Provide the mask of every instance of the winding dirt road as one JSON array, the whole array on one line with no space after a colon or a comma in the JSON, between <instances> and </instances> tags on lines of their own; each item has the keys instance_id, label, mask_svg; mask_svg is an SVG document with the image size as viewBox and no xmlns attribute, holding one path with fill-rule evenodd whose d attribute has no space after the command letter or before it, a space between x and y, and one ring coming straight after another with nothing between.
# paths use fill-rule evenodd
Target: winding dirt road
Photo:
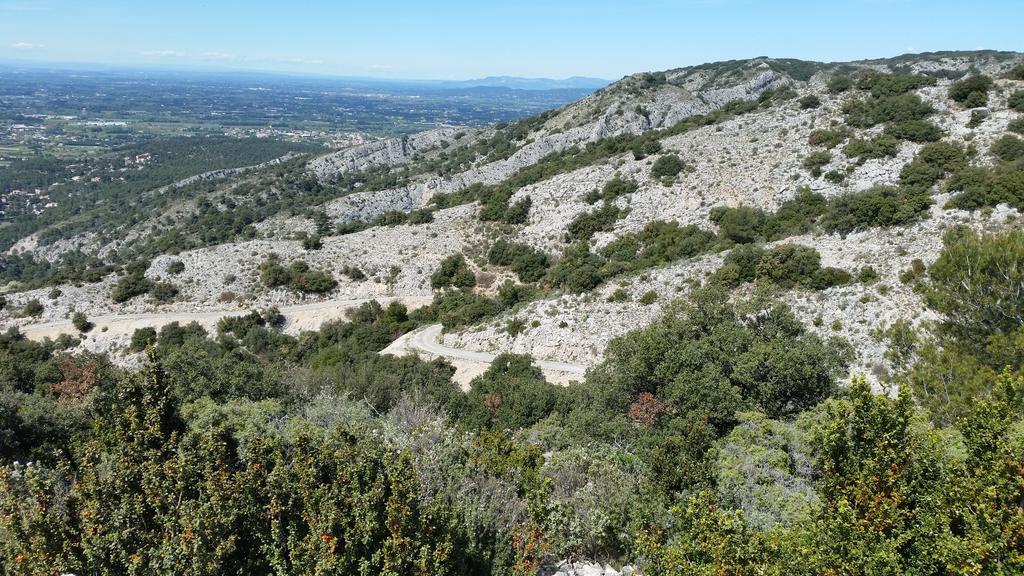
<instances>
[{"instance_id":1,"label":"winding dirt road","mask_svg":"<svg viewBox=\"0 0 1024 576\"><path fill-rule=\"evenodd\" d=\"M451 362L456 368L455 379L463 388L467 388L470 380L485 371L497 355L490 353L451 348L440 343L439 339L442 329L441 324L435 324L414 331L400 338L380 353L400 356L412 353L418 353L433 357L442 357ZM538 366L549 381L564 384L583 380L587 367L580 365L548 360L534 359L534 364Z\"/></svg>"},{"instance_id":2,"label":"winding dirt road","mask_svg":"<svg viewBox=\"0 0 1024 576\"><path fill-rule=\"evenodd\" d=\"M190 312L161 312L96 316L89 319L96 326L90 333L91 348L104 349L104 343L122 342L140 328L147 327L159 328L174 321L183 324L196 322L212 333L221 318L249 314L249 309ZM443 357L456 367L455 380L465 389L472 379L486 370L497 355L490 353L451 348L440 343L442 326L435 323L402 336L380 353L398 356L416 353L430 357ZM432 297L379 297L371 299L336 300L280 307L280 311L286 318L285 332L293 335L308 330L317 330L324 322L342 318L351 310L372 300L385 304L399 300L411 309L431 303ZM587 366L540 359L534 361L549 381L562 384L583 380ZM69 319L24 325L19 330L31 340L53 339L62 334L77 335L77 331Z\"/></svg>"}]
</instances>

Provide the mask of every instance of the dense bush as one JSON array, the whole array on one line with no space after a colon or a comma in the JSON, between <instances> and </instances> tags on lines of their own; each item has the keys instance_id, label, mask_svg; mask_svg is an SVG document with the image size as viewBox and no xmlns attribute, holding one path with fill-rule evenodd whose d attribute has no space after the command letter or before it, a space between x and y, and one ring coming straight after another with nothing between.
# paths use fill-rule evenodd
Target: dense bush
<instances>
[{"instance_id":1,"label":"dense bush","mask_svg":"<svg viewBox=\"0 0 1024 576\"><path fill-rule=\"evenodd\" d=\"M907 120L909 121L893 122L886 126L884 133L894 138L918 143L931 142L935 142L941 139L943 135L942 131L939 127L932 123L924 120Z\"/></svg>"},{"instance_id":2,"label":"dense bush","mask_svg":"<svg viewBox=\"0 0 1024 576\"><path fill-rule=\"evenodd\" d=\"M809 285L816 272L820 269L820 255L814 248L793 244L783 244L766 251L761 256L755 268L755 278L769 280L783 288L790 288L800 284Z\"/></svg>"},{"instance_id":3,"label":"dense bush","mask_svg":"<svg viewBox=\"0 0 1024 576\"><path fill-rule=\"evenodd\" d=\"M1024 157L1024 140L1012 135L1006 134L1001 137L992 144L991 149L991 153L1001 160L1009 162L1015 161Z\"/></svg>"},{"instance_id":4,"label":"dense bush","mask_svg":"<svg viewBox=\"0 0 1024 576\"><path fill-rule=\"evenodd\" d=\"M655 221L648 224L638 233L624 234L601 249L601 255L607 259L606 274L615 271L638 270L696 256L710 249L715 242L715 235L694 225L680 226L674 222Z\"/></svg>"},{"instance_id":5,"label":"dense bush","mask_svg":"<svg viewBox=\"0 0 1024 576\"><path fill-rule=\"evenodd\" d=\"M815 177L820 177L822 173L822 168L830 162L832 158L831 152L823 151L814 151L807 155L803 160L802 165Z\"/></svg>"},{"instance_id":6,"label":"dense bush","mask_svg":"<svg viewBox=\"0 0 1024 576\"><path fill-rule=\"evenodd\" d=\"M833 129L816 129L810 133L808 141L811 146L823 146L827 149L832 149L838 145L849 136L849 131L844 128L837 128Z\"/></svg>"},{"instance_id":7,"label":"dense bush","mask_svg":"<svg viewBox=\"0 0 1024 576\"><path fill-rule=\"evenodd\" d=\"M89 321L86 315L80 311L76 311L72 316L72 324L76 330L82 333L88 332L94 327L93 323Z\"/></svg>"},{"instance_id":8,"label":"dense bush","mask_svg":"<svg viewBox=\"0 0 1024 576\"><path fill-rule=\"evenodd\" d=\"M691 294L688 304L677 305L651 326L617 338L607 347L605 363L594 373L594 384L603 388L601 396L613 405L607 409L619 418L627 418L629 405L644 393L650 394L665 406L662 410L664 421L657 421L659 426L672 426L672 420L705 421L719 432L727 431L735 421L736 410L759 408L774 416L794 414L823 400L835 390L835 378L844 365L845 348L839 343L826 343L806 333L787 306L760 300L731 305L725 293L704 290Z\"/></svg>"},{"instance_id":9,"label":"dense bush","mask_svg":"<svg viewBox=\"0 0 1024 576\"><path fill-rule=\"evenodd\" d=\"M488 251L488 262L493 265L500 266L509 266L517 275L522 282L536 282L544 276L550 264L550 260L547 254L536 250L530 246L521 244L510 243L502 239L495 242Z\"/></svg>"},{"instance_id":10,"label":"dense bush","mask_svg":"<svg viewBox=\"0 0 1024 576\"><path fill-rule=\"evenodd\" d=\"M830 77L827 83L827 87L830 93L835 94L842 93L850 89L854 86L854 81L850 76L842 75L835 75Z\"/></svg>"},{"instance_id":11,"label":"dense bush","mask_svg":"<svg viewBox=\"0 0 1024 576\"><path fill-rule=\"evenodd\" d=\"M431 275L431 287L436 288L454 287L467 288L475 286L476 282L475 274L469 268L464 257L460 254L454 254L443 259L438 269Z\"/></svg>"},{"instance_id":12,"label":"dense bush","mask_svg":"<svg viewBox=\"0 0 1024 576\"><path fill-rule=\"evenodd\" d=\"M683 162L676 154L666 154L658 158L652 166L650 174L652 178L659 179L672 178L678 175L686 166Z\"/></svg>"},{"instance_id":13,"label":"dense bush","mask_svg":"<svg viewBox=\"0 0 1024 576\"><path fill-rule=\"evenodd\" d=\"M173 301L180 291L178 287L172 283L168 282L158 282L153 283L149 293L155 303L165 303Z\"/></svg>"},{"instance_id":14,"label":"dense bush","mask_svg":"<svg viewBox=\"0 0 1024 576\"><path fill-rule=\"evenodd\" d=\"M1024 118L1018 118L1009 122L1007 126L1007 130L1019 134L1024 135Z\"/></svg>"},{"instance_id":15,"label":"dense bush","mask_svg":"<svg viewBox=\"0 0 1024 576\"><path fill-rule=\"evenodd\" d=\"M472 380L467 398L470 412L466 418L478 427L494 427L500 429L516 430L529 427L546 417L553 411L560 395L561 388L546 381L538 367L534 366L530 357L512 354L501 354L496 357L485 372Z\"/></svg>"},{"instance_id":16,"label":"dense bush","mask_svg":"<svg viewBox=\"0 0 1024 576\"><path fill-rule=\"evenodd\" d=\"M593 204L601 200L603 200L607 202L619 197L634 193L639 188L635 181L628 179L622 179L617 175L607 182L600 191L594 190L587 194L585 199L588 203Z\"/></svg>"},{"instance_id":17,"label":"dense bush","mask_svg":"<svg viewBox=\"0 0 1024 576\"><path fill-rule=\"evenodd\" d=\"M38 299L33 298L26 301L21 311L21 315L25 317L33 317L41 315L45 309Z\"/></svg>"},{"instance_id":18,"label":"dense bush","mask_svg":"<svg viewBox=\"0 0 1024 576\"><path fill-rule=\"evenodd\" d=\"M1018 90L1009 96L1008 101L1008 106L1009 108L1018 112L1024 112L1024 90Z\"/></svg>"},{"instance_id":19,"label":"dense bush","mask_svg":"<svg viewBox=\"0 0 1024 576\"><path fill-rule=\"evenodd\" d=\"M856 158L860 164L869 159L875 159L889 157L895 157L899 149L899 142L898 137L885 133L876 136L870 139L862 139L856 138L851 140L843 149L844 154L851 158Z\"/></svg>"},{"instance_id":20,"label":"dense bush","mask_svg":"<svg viewBox=\"0 0 1024 576\"><path fill-rule=\"evenodd\" d=\"M898 73L885 74L872 71L861 75L857 81L857 88L869 91L874 98L881 98L901 95L923 87L932 86L938 82L935 78L925 75Z\"/></svg>"},{"instance_id":21,"label":"dense bush","mask_svg":"<svg viewBox=\"0 0 1024 576\"><path fill-rule=\"evenodd\" d=\"M959 193L949 201L948 207L972 210L987 206L994 206L1005 203L1018 208L1024 205L1024 167L1020 161L1014 163L1005 163L992 167L971 167L962 169L953 174L946 183L946 190Z\"/></svg>"},{"instance_id":22,"label":"dense bush","mask_svg":"<svg viewBox=\"0 0 1024 576\"><path fill-rule=\"evenodd\" d=\"M922 120L934 112L933 106L922 101L916 94L902 94L891 96L886 96L876 99L848 101L843 107L847 123L851 126L859 128L869 128L882 123L890 122L897 123Z\"/></svg>"},{"instance_id":23,"label":"dense bush","mask_svg":"<svg viewBox=\"0 0 1024 576\"><path fill-rule=\"evenodd\" d=\"M504 310L505 306L497 300L481 295L468 292L454 290L436 294L430 310L445 329L452 329L473 324L496 315Z\"/></svg>"},{"instance_id":24,"label":"dense bush","mask_svg":"<svg viewBox=\"0 0 1024 576\"><path fill-rule=\"evenodd\" d=\"M877 186L863 191L847 193L834 199L820 219L820 223L826 231L844 234L868 228L910 224L925 218L932 201L926 190L915 188L897 188Z\"/></svg>"},{"instance_id":25,"label":"dense bush","mask_svg":"<svg viewBox=\"0 0 1024 576\"><path fill-rule=\"evenodd\" d=\"M298 260L292 262L288 268L283 267L276 255L272 255L260 265L260 278L264 285L270 288L285 286L294 291L309 293L324 293L329 292L335 288L337 283L328 272L313 270L304 261Z\"/></svg>"},{"instance_id":26,"label":"dense bush","mask_svg":"<svg viewBox=\"0 0 1024 576\"><path fill-rule=\"evenodd\" d=\"M129 273L120 277L112 289L111 298L115 303L123 303L135 297L148 293L153 288L153 282L148 279L140 273Z\"/></svg>"},{"instance_id":27,"label":"dense bush","mask_svg":"<svg viewBox=\"0 0 1024 576\"><path fill-rule=\"evenodd\" d=\"M576 293L582 293L591 290L602 282L601 267L605 262L602 258L590 252L589 247L585 242L579 242L566 248L556 263L549 269L546 282L555 287L560 287Z\"/></svg>"},{"instance_id":28,"label":"dense bush","mask_svg":"<svg viewBox=\"0 0 1024 576\"><path fill-rule=\"evenodd\" d=\"M809 95L802 97L799 101L800 107L803 109L815 109L821 106L821 100L817 96L813 95Z\"/></svg>"},{"instance_id":29,"label":"dense bush","mask_svg":"<svg viewBox=\"0 0 1024 576\"><path fill-rule=\"evenodd\" d=\"M993 87L993 81L990 77L983 75L975 75L953 83L950 87L948 93L950 98L968 108L976 108L986 106L988 98L988 91Z\"/></svg>"},{"instance_id":30,"label":"dense bush","mask_svg":"<svg viewBox=\"0 0 1024 576\"><path fill-rule=\"evenodd\" d=\"M566 242L589 241L596 232L609 232L613 230L615 224L623 215L623 211L610 202L605 202L601 207L593 211L581 213L567 225Z\"/></svg>"}]
</instances>

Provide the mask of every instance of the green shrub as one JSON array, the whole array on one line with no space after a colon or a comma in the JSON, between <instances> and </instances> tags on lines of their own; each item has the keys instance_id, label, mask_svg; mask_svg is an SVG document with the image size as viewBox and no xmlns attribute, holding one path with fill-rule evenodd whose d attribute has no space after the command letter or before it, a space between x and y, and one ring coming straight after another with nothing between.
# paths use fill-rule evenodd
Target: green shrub
<instances>
[{"instance_id":1,"label":"green shrub","mask_svg":"<svg viewBox=\"0 0 1024 576\"><path fill-rule=\"evenodd\" d=\"M867 284L875 282L878 280L879 276L877 272L873 267L869 266L864 266L859 270L857 278L859 282Z\"/></svg>"},{"instance_id":2,"label":"green shrub","mask_svg":"<svg viewBox=\"0 0 1024 576\"><path fill-rule=\"evenodd\" d=\"M650 290L641 295L641 296L638 300L639 304L646 306L654 303L658 299L658 295L656 291Z\"/></svg>"},{"instance_id":3,"label":"green shrub","mask_svg":"<svg viewBox=\"0 0 1024 576\"><path fill-rule=\"evenodd\" d=\"M1024 140L1013 135L1005 134L993 143L990 149L993 155L1006 162L1011 162L1024 157Z\"/></svg>"},{"instance_id":4,"label":"green shrub","mask_svg":"<svg viewBox=\"0 0 1024 576\"><path fill-rule=\"evenodd\" d=\"M510 205L505 211L501 219L505 224L523 224L528 222L529 211L532 205L532 197L526 196L514 204Z\"/></svg>"},{"instance_id":5,"label":"green shrub","mask_svg":"<svg viewBox=\"0 0 1024 576\"><path fill-rule=\"evenodd\" d=\"M672 178L679 174L686 166L683 162L676 154L668 154L660 157L656 160L651 169L651 177L657 179Z\"/></svg>"},{"instance_id":6,"label":"green shrub","mask_svg":"<svg viewBox=\"0 0 1024 576\"><path fill-rule=\"evenodd\" d=\"M337 286L337 283L330 274L324 271L314 270L307 270L300 273L293 272L289 286L293 290L298 292L320 294L329 292Z\"/></svg>"},{"instance_id":7,"label":"green shrub","mask_svg":"<svg viewBox=\"0 0 1024 576\"><path fill-rule=\"evenodd\" d=\"M1015 65L1011 70L1007 72L1006 77L1010 79L1017 80L1024 80L1024 63Z\"/></svg>"},{"instance_id":8,"label":"green shrub","mask_svg":"<svg viewBox=\"0 0 1024 576\"><path fill-rule=\"evenodd\" d=\"M348 265L344 265L340 270L342 274L348 278L353 281L360 281L365 280L367 276L361 269L355 266Z\"/></svg>"},{"instance_id":9,"label":"green shrub","mask_svg":"<svg viewBox=\"0 0 1024 576\"><path fill-rule=\"evenodd\" d=\"M71 321L75 329L82 333L87 333L94 327L93 323L89 321L85 314L77 310L72 316Z\"/></svg>"},{"instance_id":10,"label":"green shrub","mask_svg":"<svg viewBox=\"0 0 1024 576\"><path fill-rule=\"evenodd\" d=\"M823 151L814 151L806 156L801 164L810 172L812 176L817 177L821 176L823 167L831 161L832 156L829 152Z\"/></svg>"},{"instance_id":11,"label":"green shrub","mask_svg":"<svg viewBox=\"0 0 1024 576\"><path fill-rule=\"evenodd\" d=\"M620 303L625 302L629 300L629 294L624 288L618 288L608 296L607 301L611 303Z\"/></svg>"},{"instance_id":12,"label":"green shrub","mask_svg":"<svg viewBox=\"0 0 1024 576\"><path fill-rule=\"evenodd\" d=\"M830 78L827 83L827 88L830 93L835 94L843 93L854 86L854 81L850 76L842 75L837 75Z\"/></svg>"},{"instance_id":13,"label":"green shrub","mask_svg":"<svg viewBox=\"0 0 1024 576\"><path fill-rule=\"evenodd\" d=\"M755 273L757 278L770 280L777 285L783 288L791 288L797 285L810 285L814 275L820 268L820 254L813 248L792 244L783 244L764 252L756 266Z\"/></svg>"},{"instance_id":14,"label":"green shrub","mask_svg":"<svg viewBox=\"0 0 1024 576\"><path fill-rule=\"evenodd\" d=\"M931 76L913 74L899 73L886 74L870 71L860 76L856 84L859 89L870 91L871 95L876 98L881 98L902 95L920 88L935 85L938 81Z\"/></svg>"},{"instance_id":15,"label":"green shrub","mask_svg":"<svg viewBox=\"0 0 1024 576\"><path fill-rule=\"evenodd\" d=\"M862 128L869 128L881 123L892 122L906 122L914 120L922 120L934 112L934 108L914 94L900 94L876 99L851 101L844 104L843 109L847 122L850 126Z\"/></svg>"},{"instance_id":16,"label":"green shrub","mask_svg":"<svg viewBox=\"0 0 1024 576\"><path fill-rule=\"evenodd\" d=\"M815 290L824 290L830 288L851 283L852 278L850 273L844 270L833 267L822 267L815 271L810 278L809 282L805 282L806 286Z\"/></svg>"},{"instance_id":17,"label":"green shrub","mask_svg":"<svg viewBox=\"0 0 1024 576\"><path fill-rule=\"evenodd\" d=\"M885 133L876 136L870 139L852 139L843 149L844 154L851 158L856 158L860 164L869 159L876 159L888 157L895 157L899 149L899 140L892 135Z\"/></svg>"},{"instance_id":18,"label":"green shrub","mask_svg":"<svg viewBox=\"0 0 1024 576\"><path fill-rule=\"evenodd\" d=\"M430 223L434 221L434 216L432 211L427 209L418 209L409 212L406 220L409 225L420 225Z\"/></svg>"},{"instance_id":19,"label":"green shrub","mask_svg":"<svg viewBox=\"0 0 1024 576\"><path fill-rule=\"evenodd\" d=\"M589 247L586 242L578 242L565 249L561 257L548 272L547 280L552 286L565 288L576 293L582 293L591 290L604 280L599 270L604 263L602 258L590 252Z\"/></svg>"},{"instance_id":20,"label":"green shrub","mask_svg":"<svg viewBox=\"0 0 1024 576\"><path fill-rule=\"evenodd\" d=\"M526 322L518 318L512 318L506 322L505 332L513 338L526 331Z\"/></svg>"},{"instance_id":21,"label":"green shrub","mask_svg":"<svg viewBox=\"0 0 1024 576\"><path fill-rule=\"evenodd\" d=\"M820 221L823 228L829 232L837 232L842 234L873 227L904 225L918 221L926 217L932 201L926 190L897 188L877 186L860 192L852 192L834 199Z\"/></svg>"},{"instance_id":22,"label":"green shrub","mask_svg":"<svg viewBox=\"0 0 1024 576\"><path fill-rule=\"evenodd\" d=\"M595 190L588 194L585 199L588 203L593 204L600 200L611 201L618 197L634 193L638 188L637 183L632 180L625 179L615 176L604 185L601 191Z\"/></svg>"},{"instance_id":23,"label":"green shrub","mask_svg":"<svg viewBox=\"0 0 1024 576\"><path fill-rule=\"evenodd\" d=\"M473 324L496 315L504 310L502 304L496 300L467 291L455 290L446 290L435 295L431 308L437 319L445 329L453 329Z\"/></svg>"},{"instance_id":24,"label":"green shrub","mask_svg":"<svg viewBox=\"0 0 1024 576\"><path fill-rule=\"evenodd\" d=\"M598 397L613 405L601 408L607 413L625 413L630 403L638 401L642 393L648 393L672 415L665 417L666 423L705 422L721 434L732 428L737 410L760 409L773 416L791 414L818 403L835 391L835 380L845 366L844 347L838 343L826 343L807 333L786 305L761 299L752 302L730 303L728 295L718 290L702 289L691 293L686 302L669 309L664 316L650 326L618 337L607 346L604 364L595 369L602 392Z\"/></svg>"},{"instance_id":25,"label":"green shrub","mask_svg":"<svg viewBox=\"0 0 1024 576\"><path fill-rule=\"evenodd\" d=\"M967 124L967 127L972 129L980 127L989 115L988 111L981 109L976 109L971 111L971 115L969 120Z\"/></svg>"},{"instance_id":26,"label":"green shrub","mask_svg":"<svg viewBox=\"0 0 1024 576\"><path fill-rule=\"evenodd\" d=\"M825 180L829 182L837 185L841 184L846 180L847 176L846 172L841 172L837 170L830 170L827 172L825 172L823 176Z\"/></svg>"},{"instance_id":27,"label":"green shrub","mask_svg":"<svg viewBox=\"0 0 1024 576\"><path fill-rule=\"evenodd\" d=\"M553 411L560 394L559 387L546 382L539 368L535 366L529 356L505 353L496 357L485 372L471 381L467 398L471 414L467 419L478 427L494 426L498 429L518 430L529 427L544 418Z\"/></svg>"},{"instance_id":28,"label":"green shrub","mask_svg":"<svg viewBox=\"0 0 1024 576\"><path fill-rule=\"evenodd\" d=\"M550 264L549 257L545 253L538 251L527 245L510 243L503 239L500 239L493 244L488 253L488 260L490 264L498 266L510 266L522 282L535 282L544 276Z\"/></svg>"},{"instance_id":29,"label":"green shrub","mask_svg":"<svg viewBox=\"0 0 1024 576\"><path fill-rule=\"evenodd\" d=\"M809 144L813 146L823 146L827 149L831 149L839 144L849 136L849 130L842 128L834 129L817 129L811 132L808 139Z\"/></svg>"},{"instance_id":30,"label":"green shrub","mask_svg":"<svg viewBox=\"0 0 1024 576\"><path fill-rule=\"evenodd\" d=\"M157 332L155 328L151 327L143 327L135 330L131 338L129 349L133 352L140 352L157 343Z\"/></svg>"},{"instance_id":31,"label":"green shrub","mask_svg":"<svg viewBox=\"0 0 1024 576\"><path fill-rule=\"evenodd\" d=\"M169 274L176 275L181 273L184 271L185 267L184 263L180 260L174 260L169 263L167 267L167 271Z\"/></svg>"},{"instance_id":32,"label":"green shrub","mask_svg":"<svg viewBox=\"0 0 1024 576\"><path fill-rule=\"evenodd\" d=\"M821 106L821 100L817 96L813 95L806 95L799 100L799 104L802 109L815 109Z\"/></svg>"},{"instance_id":33,"label":"green shrub","mask_svg":"<svg viewBox=\"0 0 1024 576\"><path fill-rule=\"evenodd\" d=\"M616 222L623 215L623 211L610 202L606 202L602 206L594 211L581 213L567 225L566 242L583 241L588 241L595 233L612 231Z\"/></svg>"},{"instance_id":34,"label":"green shrub","mask_svg":"<svg viewBox=\"0 0 1024 576\"><path fill-rule=\"evenodd\" d=\"M715 240L715 235L694 225L680 226L674 222L655 221L646 225L639 233L623 235L604 247L601 252L610 262L620 264L624 270L635 270L647 268L695 256L710 249Z\"/></svg>"},{"instance_id":35,"label":"green shrub","mask_svg":"<svg viewBox=\"0 0 1024 576\"><path fill-rule=\"evenodd\" d=\"M467 288L475 286L476 282L475 276L468 266L462 254L455 254L445 258L441 263L437 271L434 272L431 277L431 286L434 288L457 287L462 287Z\"/></svg>"},{"instance_id":36,"label":"green shrub","mask_svg":"<svg viewBox=\"0 0 1024 576\"><path fill-rule=\"evenodd\" d=\"M1024 135L1024 118L1018 118L1009 122L1007 126L1007 130L1019 134Z\"/></svg>"},{"instance_id":37,"label":"green shrub","mask_svg":"<svg viewBox=\"0 0 1024 576\"><path fill-rule=\"evenodd\" d=\"M1024 90L1018 90L1011 94L1008 98L1008 106L1009 108L1018 112L1024 112Z\"/></svg>"},{"instance_id":38,"label":"green shrub","mask_svg":"<svg viewBox=\"0 0 1024 576\"><path fill-rule=\"evenodd\" d=\"M179 288L171 282L159 282L154 283L149 293L155 302L164 303L172 301L179 294Z\"/></svg>"},{"instance_id":39,"label":"green shrub","mask_svg":"<svg viewBox=\"0 0 1024 576\"><path fill-rule=\"evenodd\" d=\"M22 316L27 317L33 317L41 315L45 309L38 299L33 298L27 301L23 307L21 313Z\"/></svg>"},{"instance_id":40,"label":"green shrub","mask_svg":"<svg viewBox=\"0 0 1024 576\"><path fill-rule=\"evenodd\" d=\"M994 206L1004 203L1016 208L1024 207L1024 170L1019 161L1015 163L1002 163L993 167L971 167L962 169L953 174L946 183L946 191L960 192L950 200L947 207L972 210L987 206Z\"/></svg>"},{"instance_id":41,"label":"green shrub","mask_svg":"<svg viewBox=\"0 0 1024 576\"><path fill-rule=\"evenodd\" d=\"M153 286L152 282L139 273L131 273L121 276L112 289L111 296L114 303L123 303L135 297L145 294L151 290Z\"/></svg>"},{"instance_id":42,"label":"green shrub","mask_svg":"<svg viewBox=\"0 0 1024 576\"><path fill-rule=\"evenodd\" d=\"M891 123L885 127L885 134L900 140L906 140L918 143L931 142L935 142L941 139L944 133L933 123L924 120L910 120Z\"/></svg>"},{"instance_id":43,"label":"green shrub","mask_svg":"<svg viewBox=\"0 0 1024 576\"><path fill-rule=\"evenodd\" d=\"M320 250L322 247L322 242L321 238L317 235L306 235L302 240L302 247L306 250Z\"/></svg>"},{"instance_id":44,"label":"green shrub","mask_svg":"<svg viewBox=\"0 0 1024 576\"><path fill-rule=\"evenodd\" d=\"M924 145L911 163L906 164L900 173L900 182L902 186L912 188L929 189L940 180L953 172L963 169L967 164L967 156L964 150L958 145L946 142L937 142Z\"/></svg>"},{"instance_id":45,"label":"green shrub","mask_svg":"<svg viewBox=\"0 0 1024 576\"><path fill-rule=\"evenodd\" d=\"M62 294L62 292L59 288L53 287L48 294L48 298L51 300L55 300L59 298Z\"/></svg>"},{"instance_id":46,"label":"green shrub","mask_svg":"<svg viewBox=\"0 0 1024 576\"><path fill-rule=\"evenodd\" d=\"M325 293L334 289L337 283L328 272L311 270L306 262L299 260L295 261L287 268L283 267L276 255L271 254L260 266L260 277L263 284L269 288L285 286L297 292L312 293Z\"/></svg>"},{"instance_id":47,"label":"green shrub","mask_svg":"<svg viewBox=\"0 0 1024 576\"><path fill-rule=\"evenodd\" d=\"M718 234L720 238L724 238L738 244L744 244L751 243L764 238L766 225L769 217L762 210L744 206L732 208L714 208L709 214L711 221L719 226Z\"/></svg>"},{"instance_id":48,"label":"green shrub","mask_svg":"<svg viewBox=\"0 0 1024 576\"><path fill-rule=\"evenodd\" d=\"M953 83L950 87L948 93L950 98L955 101L964 105L969 108L984 107L987 103L987 93L993 86L993 81L990 77L983 75L975 75Z\"/></svg>"},{"instance_id":49,"label":"green shrub","mask_svg":"<svg viewBox=\"0 0 1024 576\"><path fill-rule=\"evenodd\" d=\"M1024 260L1024 231L1012 230L996 234L978 234L964 228L955 228L945 236L943 249L939 257L928 269L929 280L927 298L929 305L944 315L943 329L962 344L975 348L984 348L992 336L1019 331L1024 324Z\"/></svg>"}]
</instances>

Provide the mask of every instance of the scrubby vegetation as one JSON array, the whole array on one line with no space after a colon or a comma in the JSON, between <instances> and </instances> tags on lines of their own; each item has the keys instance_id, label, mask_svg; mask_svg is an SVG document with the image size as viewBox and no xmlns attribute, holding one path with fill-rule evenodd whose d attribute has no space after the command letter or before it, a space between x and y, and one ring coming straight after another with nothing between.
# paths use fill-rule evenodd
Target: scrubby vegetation
<instances>
[{"instance_id":1,"label":"scrubby vegetation","mask_svg":"<svg viewBox=\"0 0 1024 576\"><path fill-rule=\"evenodd\" d=\"M949 89L949 97L953 100L964 105L967 108L977 108L986 106L988 101L988 91L993 87L993 82L990 77L982 75L975 75L953 83Z\"/></svg>"},{"instance_id":2,"label":"scrubby vegetation","mask_svg":"<svg viewBox=\"0 0 1024 576\"><path fill-rule=\"evenodd\" d=\"M942 140L913 90L934 85L935 77L902 73L849 75L831 65L773 60L767 65L801 75L830 70L829 91L855 93L846 109L852 127L887 124L872 138L840 126L811 133L817 173L840 152L857 161L894 156L904 140L925 143L894 186L878 186L828 199L803 187L772 212L745 205L710 209L714 230L658 220L595 248L593 234L613 228L638 183L616 177L583 198L594 206L569 225L564 252L556 256L504 238L530 218L531 197L511 200L524 185L618 154L656 156L657 179L669 183L685 166L662 167L660 137L796 96L786 89L659 133L613 138L555 154L495 185L476 185L436 199L435 208L479 200L486 243L442 260L432 275L433 302L417 310L371 302L311 333L285 334L285 318L274 308L225 317L212 333L195 323L136 330L128 348L144 354L136 368L117 368L106 355L72 351L76 337L32 342L13 328L0 335L0 571L13 574L446 574L522 576L565 559L634 564L642 575L1024 574L1024 483L1024 233L1012 225L995 234L952 228L936 261L913 260L903 280L924 297L935 323L896 322L878 335L889 347L884 357L856 359L875 364L879 395L860 374L848 379L853 348L833 335L847 320L819 317L808 327L777 296L780 289L822 290L859 281L843 291L888 291L872 267L823 268L821 255L804 239L765 244L818 231L846 233L926 219L935 191L953 192L952 207L1024 206L1024 152L1019 137L1002 136L987 157ZM553 290L584 293L621 275L728 249L720 269L688 286L681 301L621 277L599 297L605 307L658 303L654 323L614 338L580 383L554 386L529 356L502 353L463 390L452 380L456 369L446 361L381 355L394 340L430 323L452 329L487 322L514 340L543 325L526 303ZM515 153L544 116L498 128L483 146L452 146L429 165L440 175ZM118 267L112 298L123 303L144 294L159 302L176 298L180 260L148 276L149 260L131 257ZM336 286L331 274L271 255L258 268L263 285L304 292L328 292ZM334 192L405 179L412 171L346 175ZM433 209L344 225L343 229L430 222ZM986 96L991 85L972 77L957 83L966 107ZM663 73L632 77L637 86L659 86L673 81ZM332 225L314 214L318 234L302 239L312 251ZM83 312L70 317L87 343L91 324ZM363 270L339 263L333 268L354 281L367 277ZM41 301L19 299L25 315L46 312ZM9 261L28 270L37 264L20 256ZM493 277L518 276L493 288ZM50 293L62 306L69 294Z\"/></svg>"},{"instance_id":3,"label":"scrubby vegetation","mask_svg":"<svg viewBox=\"0 0 1024 576\"><path fill-rule=\"evenodd\" d=\"M307 263L301 260L293 261L287 268L283 266L276 255L270 255L265 261L260 264L260 279L267 288L286 287L297 292L310 293L324 293L329 292L335 288L337 283L328 272L311 269Z\"/></svg>"},{"instance_id":4,"label":"scrubby vegetation","mask_svg":"<svg viewBox=\"0 0 1024 576\"><path fill-rule=\"evenodd\" d=\"M448 257L443 260L438 268L431 277L431 286L434 288L457 287L473 287L476 283L476 279L475 275L469 267L464 257L460 254L456 254Z\"/></svg>"}]
</instances>

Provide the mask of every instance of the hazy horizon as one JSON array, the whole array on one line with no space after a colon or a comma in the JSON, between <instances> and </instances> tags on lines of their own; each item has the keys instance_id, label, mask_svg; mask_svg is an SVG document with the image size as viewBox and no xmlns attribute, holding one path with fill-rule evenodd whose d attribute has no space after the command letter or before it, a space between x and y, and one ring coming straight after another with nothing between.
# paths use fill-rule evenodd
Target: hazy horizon
<instances>
[{"instance_id":1,"label":"hazy horizon","mask_svg":"<svg viewBox=\"0 0 1024 576\"><path fill-rule=\"evenodd\" d=\"M102 0L85 5L61 0L0 0L0 60L185 70L236 70L397 80L463 80L494 76L562 79L576 76L613 80L632 73L761 56L831 62L878 58L918 52L985 49L1019 51L1024 47L1015 23L1024 20L1024 5L1010 0L983 0L969 5L951 0L845 0L834 2L731 0L641 0L634 2L569 0L555 4L538 0L496 5L460 0L428 5L402 0L352 5L313 2L301 7L284 7L270 1L205 3L192 0L158 5Z\"/></svg>"}]
</instances>

